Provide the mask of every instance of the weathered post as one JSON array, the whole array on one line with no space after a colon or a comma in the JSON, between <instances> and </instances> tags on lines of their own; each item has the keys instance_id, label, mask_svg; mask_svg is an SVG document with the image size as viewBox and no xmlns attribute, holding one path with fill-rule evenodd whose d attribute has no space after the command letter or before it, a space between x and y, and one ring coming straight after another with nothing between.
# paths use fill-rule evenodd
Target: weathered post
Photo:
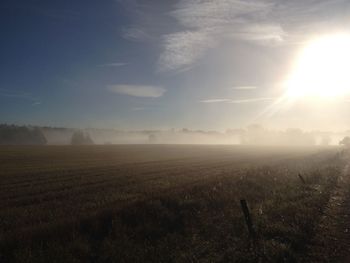
<instances>
[{"instance_id":1,"label":"weathered post","mask_svg":"<svg viewBox=\"0 0 350 263\"><path fill-rule=\"evenodd\" d=\"M249 210L248 205L245 199L241 199L243 200L240 200L241 208L243 212L245 219L246 224L249 232L249 236L252 238L256 238L256 234L252 221L251 215Z\"/></svg>"},{"instance_id":2,"label":"weathered post","mask_svg":"<svg viewBox=\"0 0 350 263\"><path fill-rule=\"evenodd\" d=\"M305 184L306 184L306 182L302 175L299 173L298 176L302 183Z\"/></svg>"}]
</instances>

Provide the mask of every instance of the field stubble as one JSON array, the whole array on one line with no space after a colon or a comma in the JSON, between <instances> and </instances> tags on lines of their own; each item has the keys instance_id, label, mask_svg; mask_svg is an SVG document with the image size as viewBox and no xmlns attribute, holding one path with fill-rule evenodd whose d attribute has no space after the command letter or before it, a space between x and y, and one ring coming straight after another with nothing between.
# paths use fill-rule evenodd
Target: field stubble
<instances>
[{"instance_id":1,"label":"field stubble","mask_svg":"<svg viewBox=\"0 0 350 263\"><path fill-rule=\"evenodd\" d=\"M316 234L317 226L347 161L337 148L267 148L220 146L200 146L134 145L130 146L49 147L1 147L0 152L0 225L1 259L10 262L211 262L254 262L258 260L268 262L298 262L306 255L309 243ZM252 247L239 204L241 198L248 200L258 237L258 247ZM299 172L304 177L305 185L298 177Z\"/></svg>"}]
</instances>

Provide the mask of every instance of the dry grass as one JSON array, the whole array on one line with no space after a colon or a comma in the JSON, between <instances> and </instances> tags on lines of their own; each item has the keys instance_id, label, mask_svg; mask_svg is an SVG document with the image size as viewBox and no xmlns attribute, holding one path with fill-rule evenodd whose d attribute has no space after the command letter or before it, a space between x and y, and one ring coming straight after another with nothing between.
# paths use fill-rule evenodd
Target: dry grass
<instances>
[{"instance_id":1,"label":"dry grass","mask_svg":"<svg viewBox=\"0 0 350 263\"><path fill-rule=\"evenodd\" d=\"M314 230L345 163L337 148L266 148L219 146L197 146L136 145L130 146L44 147L0 147L0 219L1 259L10 262L225 262L255 262L260 259L269 262L297 262L306 252L307 244L314 235ZM250 242L239 204L241 198L246 199L250 205L259 238L254 247ZM302 184L298 177L299 172L305 177L306 185Z\"/></svg>"}]
</instances>

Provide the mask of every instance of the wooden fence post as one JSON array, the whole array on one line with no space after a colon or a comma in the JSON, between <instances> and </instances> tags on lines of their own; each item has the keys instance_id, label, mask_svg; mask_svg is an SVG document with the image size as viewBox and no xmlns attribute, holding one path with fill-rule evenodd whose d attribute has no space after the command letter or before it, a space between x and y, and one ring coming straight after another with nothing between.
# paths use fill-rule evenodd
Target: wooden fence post
<instances>
[{"instance_id":1,"label":"wooden fence post","mask_svg":"<svg viewBox=\"0 0 350 263\"><path fill-rule=\"evenodd\" d=\"M252 221L251 215L249 210L248 205L245 199L241 199L243 200L240 200L241 208L243 212L246 224L249 232L249 236L252 238L256 238L256 234Z\"/></svg>"},{"instance_id":2,"label":"wooden fence post","mask_svg":"<svg viewBox=\"0 0 350 263\"><path fill-rule=\"evenodd\" d=\"M306 184L306 182L302 175L299 173L298 176L302 183L305 184Z\"/></svg>"}]
</instances>

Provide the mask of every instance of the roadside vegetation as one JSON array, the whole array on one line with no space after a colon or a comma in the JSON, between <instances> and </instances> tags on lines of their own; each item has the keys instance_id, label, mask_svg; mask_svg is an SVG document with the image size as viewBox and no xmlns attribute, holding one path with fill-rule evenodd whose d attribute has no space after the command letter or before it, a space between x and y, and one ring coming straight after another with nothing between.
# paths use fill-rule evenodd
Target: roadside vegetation
<instances>
[{"instance_id":1,"label":"roadside vegetation","mask_svg":"<svg viewBox=\"0 0 350 263\"><path fill-rule=\"evenodd\" d=\"M1 262L298 262L308 254L308 245L314 236L331 195L338 185L338 179L347 163L346 155L337 148L267 148L216 146L164 146L158 145L136 146L17 147L4 147L0 152L2 167L0 171L0 242ZM254 238L249 235L240 204L241 199L246 200L249 206L256 234Z\"/></svg>"}]
</instances>

